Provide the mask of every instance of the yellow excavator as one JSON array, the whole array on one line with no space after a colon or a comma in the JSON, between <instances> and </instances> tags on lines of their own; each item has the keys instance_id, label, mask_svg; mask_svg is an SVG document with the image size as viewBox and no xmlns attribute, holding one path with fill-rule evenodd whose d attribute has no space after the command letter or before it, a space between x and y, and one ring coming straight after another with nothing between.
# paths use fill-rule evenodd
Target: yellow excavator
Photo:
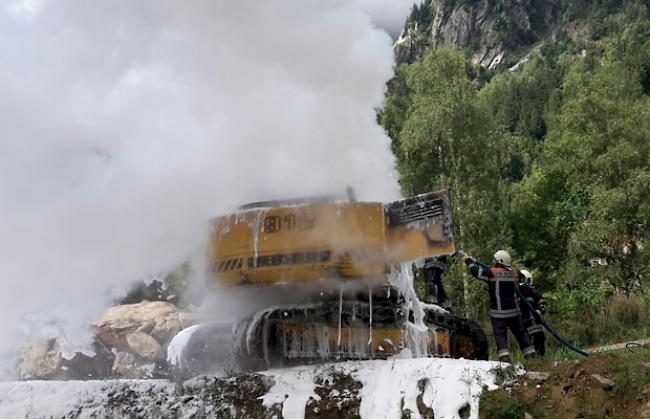
<instances>
[{"instance_id":1,"label":"yellow excavator","mask_svg":"<svg viewBox=\"0 0 650 419\"><path fill-rule=\"evenodd\" d=\"M169 360L177 376L188 376L217 370L246 371L333 361L388 358L394 356L437 356L487 360L488 348L485 332L475 323L436 306L419 303L412 287L412 264L425 258L453 254L456 249L452 229L451 207L447 190L443 190L389 203L338 200L330 197L253 203L241 206L238 212L212 219L208 253L210 283L222 290L231 287L245 287L262 296L271 288L281 290L294 302L266 307L247 317L226 322L204 323L181 332L170 345Z\"/></svg>"}]
</instances>

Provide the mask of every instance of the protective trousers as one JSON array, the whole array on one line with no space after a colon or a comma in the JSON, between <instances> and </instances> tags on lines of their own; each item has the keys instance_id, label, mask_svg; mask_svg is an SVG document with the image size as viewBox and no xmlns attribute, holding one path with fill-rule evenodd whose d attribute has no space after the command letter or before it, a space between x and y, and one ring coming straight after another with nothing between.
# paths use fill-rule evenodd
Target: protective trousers
<instances>
[{"instance_id":1,"label":"protective trousers","mask_svg":"<svg viewBox=\"0 0 650 419\"><path fill-rule=\"evenodd\" d=\"M491 320L497 348L497 354L500 360L510 361L510 355L508 347L508 343L507 330L510 329L518 343L525 357L535 356L535 348L530 342L527 334L523 326L522 320L520 316L512 316L514 317L502 318L496 318L492 317Z\"/></svg>"},{"instance_id":2,"label":"protective trousers","mask_svg":"<svg viewBox=\"0 0 650 419\"><path fill-rule=\"evenodd\" d=\"M545 354L545 335L543 331L539 332L530 334L530 335L533 340L534 346L536 351L539 356L544 356Z\"/></svg>"}]
</instances>

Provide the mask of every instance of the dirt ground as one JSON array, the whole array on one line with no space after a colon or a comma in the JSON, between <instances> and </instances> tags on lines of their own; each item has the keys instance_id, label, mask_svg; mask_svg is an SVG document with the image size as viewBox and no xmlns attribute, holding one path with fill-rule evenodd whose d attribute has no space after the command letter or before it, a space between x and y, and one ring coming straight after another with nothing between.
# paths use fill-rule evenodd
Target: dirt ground
<instances>
[{"instance_id":1,"label":"dirt ground","mask_svg":"<svg viewBox=\"0 0 650 419\"><path fill-rule=\"evenodd\" d=\"M504 387L512 400L501 401L493 403L507 404L514 401L516 407L498 414L487 415L482 411L481 418L522 417L524 412L534 418L568 418L572 419L611 418L643 418L650 419L650 350L640 347L635 353L625 350L614 353L599 354L578 360L554 362L539 359L525 364L526 371L550 373L547 380L521 376L504 382ZM606 380L604 384L591 374L598 374Z\"/></svg>"}]
</instances>

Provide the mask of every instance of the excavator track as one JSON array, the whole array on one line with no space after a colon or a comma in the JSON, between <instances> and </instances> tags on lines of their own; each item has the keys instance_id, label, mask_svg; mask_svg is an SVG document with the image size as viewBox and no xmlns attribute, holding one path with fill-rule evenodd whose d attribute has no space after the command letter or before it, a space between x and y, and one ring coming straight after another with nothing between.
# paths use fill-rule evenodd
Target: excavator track
<instances>
[{"instance_id":1,"label":"excavator track","mask_svg":"<svg viewBox=\"0 0 650 419\"><path fill-rule=\"evenodd\" d=\"M427 329L424 336L417 336L412 312L404 307L375 303L370 314L370 304L346 301L338 307L334 304L325 304L308 307L293 307L277 308L265 315L265 325L259 325L257 352L269 367L300 365L320 362L368 359L385 359L409 348L419 356L431 356L487 360L488 356L488 346L486 334L475 322L452 314L439 308L425 309L424 325ZM425 338L427 342L414 349L415 341Z\"/></svg>"},{"instance_id":2,"label":"excavator track","mask_svg":"<svg viewBox=\"0 0 650 419\"><path fill-rule=\"evenodd\" d=\"M233 323L210 323L199 326L188 345L189 351L183 355L182 370L176 372L185 378L202 373L214 373L217 366L222 371L232 372L255 371L275 368L352 360L386 359L408 349L413 356L426 356L477 359L487 359L488 347L486 335L478 325L470 320L456 316L437 306L424 305L424 329L416 324L413 313L402 303L387 300L379 301L340 300L297 305L275 306L257 313L254 317Z\"/></svg>"},{"instance_id":3,"label":"excavator track","mask_svg":"<svg viewBox=\"0 0 650 419\"><path fill-rule=\"evenodd\" d=\"M450 331L450 352L453 358L460 358L482 360L488 360L489 348L487 337L483 329L476 323L472 320L454 315L445 310L435 309L425 309L425 324L432 324Z\"/></svg>"}]
</instances>

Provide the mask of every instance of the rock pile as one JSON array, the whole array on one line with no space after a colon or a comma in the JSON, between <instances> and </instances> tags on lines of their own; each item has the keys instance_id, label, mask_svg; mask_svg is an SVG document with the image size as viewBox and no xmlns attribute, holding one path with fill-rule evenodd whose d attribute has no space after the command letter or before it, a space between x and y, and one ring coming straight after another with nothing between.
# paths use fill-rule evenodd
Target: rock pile
<instances>
[{"instance_id":1,"label":"rock pile","mask_svg":"<svg viewBox=\"0 0 650 419\"><path fill-rule=\"evenodd\" d=\"M56 337L33 342L22 350L18 357L16 373L18 379L56 379L155 378L167 376L166 353L168 344L177 333L196 322L196 314L179 309L170 303L161 301L116 306L107 310L93 324L95 331L94 354L86 354L78 352L68 355L63 352L62 338Z\"/></svg>"}]
</instances>

